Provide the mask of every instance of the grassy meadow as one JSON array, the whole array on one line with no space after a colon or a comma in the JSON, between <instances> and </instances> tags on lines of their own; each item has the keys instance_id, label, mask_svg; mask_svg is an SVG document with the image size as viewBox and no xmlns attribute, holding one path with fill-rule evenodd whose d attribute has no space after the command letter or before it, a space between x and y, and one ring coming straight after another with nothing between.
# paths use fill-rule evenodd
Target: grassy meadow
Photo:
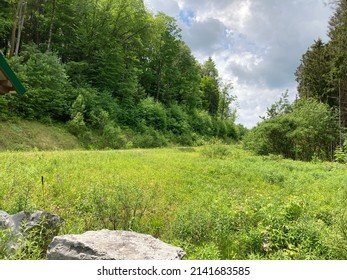
<instances>
[{"instance_id":1,"label":"grassy meadow","mask_svg":"<svg viewBox=\"0 0 347 280\"><path fill-rule=\"evenodd\" d=\"M64 151L0 152L0 209L12 213L24 210L44 210L61 216L66 221L59 234L80 233L88 230L109 229L124 229L150 234L166 242L182 247L187 253L186 259L347 259L347 165L327 162L314 162L308 163L285 160L275 156L262 157L253 155L237 146L212 145L196 148L178 148L114 151Z\"/></svg>"}]
</instances>

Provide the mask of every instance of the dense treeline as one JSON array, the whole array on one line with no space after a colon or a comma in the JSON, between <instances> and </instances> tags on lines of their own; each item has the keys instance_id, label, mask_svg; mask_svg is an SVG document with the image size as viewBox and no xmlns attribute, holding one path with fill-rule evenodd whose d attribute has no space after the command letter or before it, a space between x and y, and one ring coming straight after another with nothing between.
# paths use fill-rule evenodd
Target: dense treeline
<instances>
[{"instance_id":1,"label":"dense treeline","mask_svg":"<svg viewBox=\"0 0 347 280\"><path fill-rule=\"evenodd\" d=\"M333 108L335 108L338 113L340 127L347 128L347 37L347 0L340 0L335 2L336 8L334 15L331 17L328 28L328 33L330 40L327 44L323 43L321 39L316 40L303 56L300 65L297 70L296 75L298 83L298 91L301 98L313 98L328 105Z\"/></svg>"},{"instance_id":2,"label":"dense treeline","mask_svg":"<svg viewBox=\"0 0 347 280\"><path fill-rule=\"evenodd\" d=\"M230 94L231 84L222 83L214 62L211 58L201 65L196 61L189 48L182 39L175 19L161 13L154 15L147 11L142 0L82 0L0 0L0 47L29 91L25 97L7 96L0 98L1 118L17 116L24 118L67 123L70 130L90 146L115 148L129 146L149 147L165 145L170 142L188 145L213 137L225 139L237 139L240 133L234 123L234 113L230 109L230 104L234 99Z\"/></svg>"},{"instance_id":3,"label":"dense treeline","mask_svg":"<svg viewBox=\"0 0 347 280\"><path fill-rule=\"evenodd\" d=\"M298 100L293 104L289 104L285 95L270 108L264 122L258 125L248 137L245 145L261 154L278 154L295 159L311 160L315 158L326 159L335 159L342 162L347 162L347 143L346 139L347 117L347 0L342 0L332 1L335 11L329 22L328 30L329 42L325 43L320 39L316 40L303 56L295 74L298 85Z\"/></svg>"}]
</instances>

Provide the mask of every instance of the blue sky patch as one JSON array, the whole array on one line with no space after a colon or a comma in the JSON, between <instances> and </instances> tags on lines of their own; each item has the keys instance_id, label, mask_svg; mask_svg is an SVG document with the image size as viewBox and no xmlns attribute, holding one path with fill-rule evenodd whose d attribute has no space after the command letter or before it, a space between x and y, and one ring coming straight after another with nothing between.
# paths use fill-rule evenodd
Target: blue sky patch
<instances>
[{"instance_id":1,"label":"blue sky patch","mask_svg":"<svg viewBox=\"0 0 347 280\"><path fill-rule=\"evenodd\" d=\"M194 19L196 15L194 11L190 10L180 10L178 17L179 20L183 23L188 26L191 26L191 23Z\"/></svg>"}]
</instances>

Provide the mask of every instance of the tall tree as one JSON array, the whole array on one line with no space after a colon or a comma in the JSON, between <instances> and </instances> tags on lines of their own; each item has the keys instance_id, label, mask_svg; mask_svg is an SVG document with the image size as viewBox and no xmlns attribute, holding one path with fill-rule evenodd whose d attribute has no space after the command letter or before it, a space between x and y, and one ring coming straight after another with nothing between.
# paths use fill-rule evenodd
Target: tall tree
<instances>
[{"instance_id":1,"label":"tall tree","mask_svg":"<svg viewBox=\"0 0 347 280\"><path fill-rule=\"evenodd\" d=\"M321 102L330 104L331 106L335 105L335 97L331 90L330 79L330 75L331 61L328 46L324 44L322 40L318 38L312 45L302 57L301 62L295 74L298 85L298 91L300 98L309 98L311 97Z\"/></svg>"},{"instance_id":2,"label":"tall tree","mask_svg":"<svg viewBox=\"0 0 347 280\"><path fill-rule=\"evenodd\" d=\"M0 0L0 8L1 6L0 13L0 49L4 49L4 53L7 53L7 51L9 44L9 36L11 28L13 21L13 11L12 6L8 0Z\"/></svg>"},{"instance_id":3,"label":"tall tree","mask_svg":"<svg viewBox=\"0 0 347 280\"><path fill-rule=\"evenodd\" d=\"M49 33L48 38L47 47L47 51L49 51L51 50L52 38L53 29L55 17L56 12L57 0L52 0L52 11L50 21Z\"/></svg>"},{"instance_id":4,"label":"tall tree","mask_svg":"<svg viewBox=\"0 0 347 280\"><path fill-rule=\"evenodd\" d=\"M332 62L331 73L333 84L333 90L335 94L337 101L339 112L339 122L341 127L347 127L347 0L340 0L336 2L336 9L334 14L331 18L329 24L329 30L328 34L330 38L329 46L332 57Z\"/></svg>"},{"instance_id":5,"label":"tall tree","mask_svg":"<svg viewBox=\"0 0 347 280\"><path fill-rule=\"evenodd\" d=\"M220 94L218 85L216 81L216 80L211 77L207 76L203 76L201 80L202 101L203 109L209 112L209 114L213 116L217 116L220 98Z\"/></svg>"},{"instance_id":6,"label":"tall tree","mask_svg":"<svg viewBox=\"0 0 347 280\"><path fill-rule=\"evenodd\" d=\"M22 33L24 25L26 13L27 4L27 0L18 0L17 3L13 3L16 4L16 10L15 8L13 23L12 27L12 31L10 45L10 56L17 55L19 52L19 48L21 41Z\"/></svg>"},{"instance_id":7,"label":"tall tree","mask_svg":"<svg viewBox=\"0 0 347 280\"><path fill-rule=\"evenodd\" d=\"M220 98L221 92L220 94L219 79L218 72L215 63L210 56L207 61L202 65L201 70L202 75L200 88L202 93L202 108L207 111L213 116L217 116L220 103Z\"/></svg>"},{"instance_id":8,"label":"tall tree","mask_svg":"<svg viewBox=\"0 0 347 280\"><path fill-rule=\"evenodd\" d=\"M236 99L236 97L232 95L231 95L230 91L234 88L231 82L224 82L226 83L221 83L219 106L219 117L222 119L227 119L231 117L235 117L235 109L233 112L230 106Z\"/></svg>"}]
</instances>

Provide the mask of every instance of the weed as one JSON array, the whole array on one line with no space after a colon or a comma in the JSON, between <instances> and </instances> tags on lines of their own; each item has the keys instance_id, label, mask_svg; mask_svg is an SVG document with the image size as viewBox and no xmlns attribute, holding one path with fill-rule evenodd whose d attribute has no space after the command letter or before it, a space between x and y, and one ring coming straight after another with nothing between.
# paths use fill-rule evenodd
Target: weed
<instances>
[{"instance_id":1,"label":"weed","mask_svg":"<svg viewBox=\"0 0 347 280\"><path fill-rule=\"evenodd\" d=\"M346 163L347 161L347 155L346 153L342 147L337 147L334 153L334 158L336 162L341 163Z\"/></svg>"},{"instance_id":2,"label":"weed","mask_svg":"<svg viewBox=\"0 0 347 280\"><path fill-rule=\"evenodd\" d=\"M213 145L205 146L201 149L201 153L204 157L212 159L225 159L230 153L228 146L220 144L215 144Z\"/></svg>"},{"instance_id":3,"label":"weed","mask_svg":"<svg viewBox=\"0 0 347 280\"><path fill-rule=\"evenodd\" d=\"M27 221L23 221L20 232L14 235L9 229L3 230L0 229L0 259L30 260L45 259L48 246L52 240L54 236L58 234L59 229L59 225L55 225L54 227L50 227L47 222L44 216L41 221L32 228L27 228Z\"/></svg>"},{"instance_id":4,"label":"weed","mask_svg":"<svg viewBox=\"0 0 347 280\"><path fill-rule=\"evenodd\" d=\"M66 220L62 233L79 233L93 229L125 229L151 234L164 241L177 244L185 250L189 259L347 259L346 200L346 166L338 163L302 162L278 158L272 159L252 155L236 146L215 143L208 146L198 147L193 150L176 148L168 149L109 151L0 152L0 205L3 210L12 213L25 209L29 210L40 209L56 213ZM41 251L43 240L22 238L28 249L15 258L42 258ZM11 258L0 240L0 258ZM5 240L3 231L0 239Z\"/></svg>"}]
</instances>

